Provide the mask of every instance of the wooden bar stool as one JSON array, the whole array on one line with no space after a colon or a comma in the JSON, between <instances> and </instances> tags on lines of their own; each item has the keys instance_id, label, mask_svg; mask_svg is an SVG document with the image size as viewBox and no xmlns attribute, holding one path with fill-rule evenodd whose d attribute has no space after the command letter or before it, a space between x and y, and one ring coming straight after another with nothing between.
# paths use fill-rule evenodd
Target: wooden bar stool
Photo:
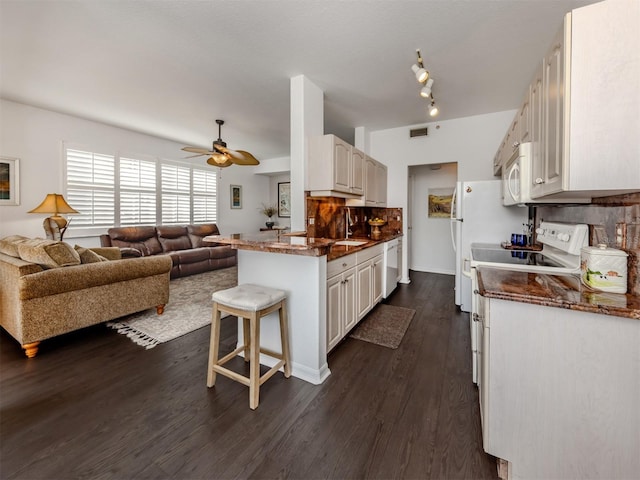
<instances>
[{"instance_id":1,"label":"wooden bar stool","mask_svg":"<svg viewBox=\"0 0 640 480\"><path fill-rule=\"evenodd\" d=\"M229 289L218 291L212 294L213 306L212 324L208 368L207 387L215 386L217 372L249 387L249 404L252 411L257 408L259 401L259 388L263 383L277 372L280 367L284 366L284 377L290 377L291 371L289 356L288 331L288 324L286 306L286 292L272 288L251 284L244 284ZM222 311L243 319L243 330L244 344L222 358L218 360L219 348L221 315ZM281 353L276 352L260 347L260 322L261 318L279 309L279 317L281 344ZM221 366L244 350L244 360L250 362L250 376L246 377ZM260 352L280 361L267 372L260 377Z\"/></svg>"}]
</instances>

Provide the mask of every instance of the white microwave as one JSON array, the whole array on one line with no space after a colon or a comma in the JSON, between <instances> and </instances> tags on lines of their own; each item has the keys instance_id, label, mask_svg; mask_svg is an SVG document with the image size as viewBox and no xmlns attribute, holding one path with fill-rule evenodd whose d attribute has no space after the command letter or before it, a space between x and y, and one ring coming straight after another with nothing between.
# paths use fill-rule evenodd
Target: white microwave
<instances>
[{"instance_id":1,"label":"white microwave","mask_svg":"<svg viewBox=\"0 0 640 480\"><path fill-rule=\"evenodd\" d=\"M503 204L506 206L515 205L521 205L532 202L530 195L531 163L531 142L526 142L519 145L503 168L502 179Z\"/></svg>"}]
</instances>

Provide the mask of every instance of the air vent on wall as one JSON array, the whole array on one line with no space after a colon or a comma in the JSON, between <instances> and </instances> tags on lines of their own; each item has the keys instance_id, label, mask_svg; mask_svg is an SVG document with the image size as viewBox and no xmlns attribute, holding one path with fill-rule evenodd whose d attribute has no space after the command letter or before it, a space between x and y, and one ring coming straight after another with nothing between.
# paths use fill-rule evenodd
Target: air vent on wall
<instances>
[{"instance_id":1,"label":"air vent on wall","mask_svg":"<svg viewBox=\"0 0 640 480\"><path fill-rule=\"evenodd\" d=\"M427 126L423 128L410 130L410 138L422 136L426 136L428 135L428 131Z\"/></svg>"}]
</instances>

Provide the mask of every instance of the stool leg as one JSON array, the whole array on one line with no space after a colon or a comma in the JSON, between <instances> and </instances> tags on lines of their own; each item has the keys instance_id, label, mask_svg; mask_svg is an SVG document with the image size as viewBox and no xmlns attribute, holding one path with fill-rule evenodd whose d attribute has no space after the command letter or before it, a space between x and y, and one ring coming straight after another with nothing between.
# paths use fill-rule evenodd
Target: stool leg
<instances>
[{"instance_id":1,"label":"stool leg","mask_svg":"<svg viewBox=\"0 0 640 480\"><path fill-rule=\"evenodd\" d=\"M288 318L286 306L286 302L287 301L283 300L279 309L280 327L281 340L282 354L285 361L284 368L284 377L289 378L291 374L290 357L289 345L288 336Z\"/></svg>"},{"instance_id":2,"label":"stool leg","mask_svg":"<svg viewBox=\"0 0 640 480\"><path fill-rule=\"evenodd\" d=\"M257 312L253 312L250 319L250 340L251 344L250 349L251 353L250 366L250 384L249 393L250 397L249 401L251 410L255 410L258 406L259 401L260 375L260 320L257 315Z\"/></svg>"},{"instance_id":3,"label":"stool leg","mask_svg":"<svg viewBox=\"0 0 640 480\"><path fill-rule=\"evenodd\" d=\"M215 386L216 374L212 367L218 362L220 329L221 317L221 313L216 302L213 302L213 308L211 330L209 355L208 364L207 386L210 387Z\"/></svg>"},{"instance_id":4,"label":"stool leg","mask_svg":"<svg viewBox=\"0 0 640 480\"><path fill-rule=\"evenodd\" d=\"M243 317L243 329L244 351L244 361L249 363L250 359L250 348L251 344L250 329L250 322L249 318Z\"/></svg>"}]
</instances>

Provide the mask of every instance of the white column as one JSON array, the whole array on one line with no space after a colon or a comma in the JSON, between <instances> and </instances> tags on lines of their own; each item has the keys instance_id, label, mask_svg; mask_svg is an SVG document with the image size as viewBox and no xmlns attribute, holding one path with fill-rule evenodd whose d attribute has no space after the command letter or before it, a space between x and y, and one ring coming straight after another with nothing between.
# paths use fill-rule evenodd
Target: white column
<instances>
[{"instance_id":1,"label":"white column","mask_svg":"<svg viewBox=\"0 0 640 480\"><path fill-rule=\"evenodd\" d=\"M290 141L291 169L291 231L301 231L306 230L305 211L305 192L307 156L306 151L306 137L324 134L323 92L303 75L290 78L290 123L291 137Z\"/></svg>"},{"instance_id":2,"label":"white column","mask_svg":"<svg viewBox=\"0 0 640 480\"><path fill-rule=\"evenodd\" d=\"M369 154L369 141L367 132L365 127L361 126L354 129L355 134L354 135L355 144L354 146L366 154Z\"/></svg>"}]
</instances>

